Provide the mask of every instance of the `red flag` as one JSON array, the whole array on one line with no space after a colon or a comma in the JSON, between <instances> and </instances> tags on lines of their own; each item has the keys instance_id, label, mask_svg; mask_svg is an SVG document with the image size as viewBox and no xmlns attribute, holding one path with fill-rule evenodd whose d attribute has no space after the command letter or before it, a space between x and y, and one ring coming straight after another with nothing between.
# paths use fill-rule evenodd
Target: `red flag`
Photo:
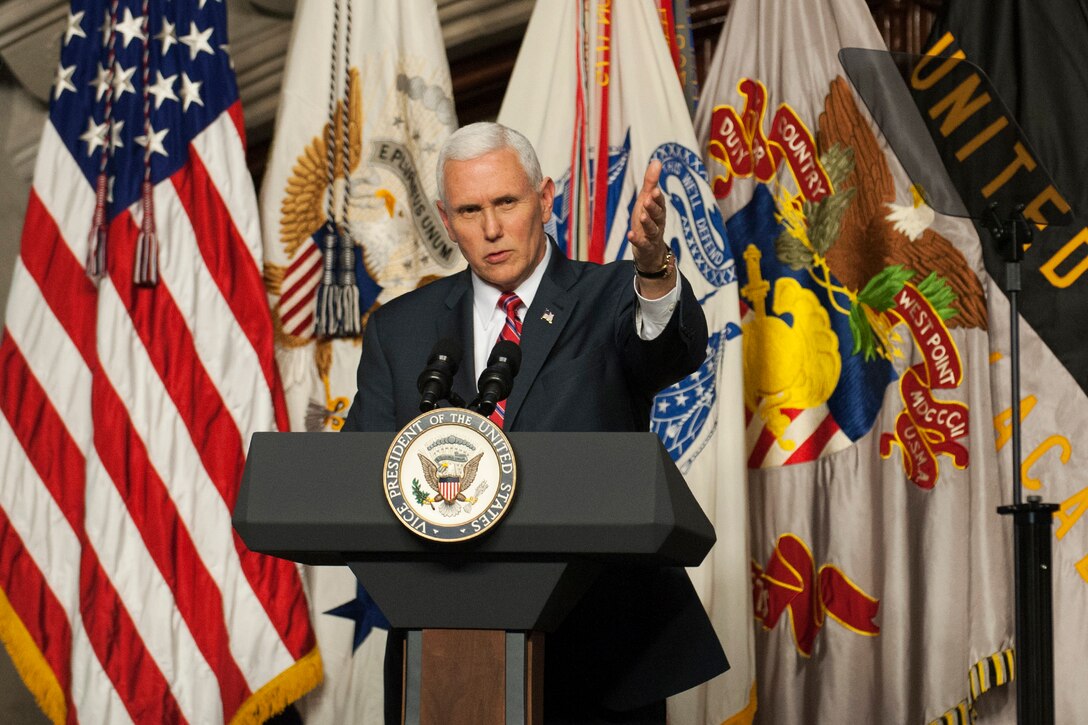
<instances>
[{"instance_id":1,"label":"red flag","mask_svg":"<svg viewBox=\"0 0 1088 725\"><path fill-rule=\"evenodd\" d=\"M251 433L286 426L286 412L273 360L273 334L260 273L261 245L253 186L245 166L241 109L227 48L225 7L217 3L98 2L74 2L64 36L49 118L43 133L0 350L0 634L21 676L53 722L244 722L264 719L313 687L320 678L320 664L295 566L248 552L231 527L230 518ZM88 274L90 240L104 265L100 277ZM133 283L139 257L141 287ZM92 221L104 222L92 236Z\"/></svg>"}]
</instances>

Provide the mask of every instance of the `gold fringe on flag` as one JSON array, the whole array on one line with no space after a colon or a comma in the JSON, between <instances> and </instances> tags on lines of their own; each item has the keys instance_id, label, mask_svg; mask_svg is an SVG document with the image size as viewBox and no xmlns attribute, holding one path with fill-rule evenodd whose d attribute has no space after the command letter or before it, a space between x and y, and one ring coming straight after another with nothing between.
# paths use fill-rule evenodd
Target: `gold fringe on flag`
<instances>
[{"instance_id":1,"label":"gold fringe on flag","mask_svg":"<svg viewBox=\"0 0 1088 725\"><path fill-rule=\"evenodd\" d=\"M323 680L323 667L319 650L316 645L313 649L301 658L291 667L267 683L246 700L231 719L231 725L260 725L315 688Z\"/></svg>"},{"instance_id":2,"label":"gold fringe on flag","mask_svg":"<svg viewBox=\"0 0 1088 725\"><path fill-rule=\"evenodd\" d=\"M754 681L751 686L748 701L744 708L722 722L722 725L752 725L757 709L756 683Z\"/></svg>"},{"instance_id":3,"label":"gold fringe on flag","mask_svg":"<svg viewBox=\"0 0 1088 725\"><path fill-rule=\"evenodd\" d=\"M983 658L968 670L969 690L967 697L942 715L929 723L929 725L967 725L975 721L976 715L974 704L983 694L991 689L1008 684L1015 679L1015 656L1013 648L1008 648Z\"/></svg>"},{"instance_id":4,"label":"gold fringe on flag","mask_svg":"<svg viewBox=\"0 0 1088 725\"><path fill-rule=\"evenodd\" d=\"M40 709L55 725L63 725L67 718L67 712L65 695L55 674L23 623L14 610L4 591L0 588L0 638L9 654L15 668L23 682L34 697Z\"/></svg>"}]
</instances>

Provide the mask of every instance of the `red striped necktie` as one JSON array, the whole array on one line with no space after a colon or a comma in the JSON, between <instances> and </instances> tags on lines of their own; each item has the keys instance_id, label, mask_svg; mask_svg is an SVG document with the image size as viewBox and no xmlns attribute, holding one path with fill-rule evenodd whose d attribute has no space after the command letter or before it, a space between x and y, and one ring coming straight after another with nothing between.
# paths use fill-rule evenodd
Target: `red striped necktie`
<instances>
[{"instance_id":1,"label":"red striped necktie","mask_svg":"<svg viewBox=\"0 0 1088 725\"><path fill-rule=\"evenodd\" d=\"M521 300L514 292L503 292L498 301L498 307L503 309L506 315L503 327L496 341L506 340L520 345L522 330L522 322L517 313L518 308L521 304ZM502 427L505 414L506 400L498 402L489 417L496 426Z\"/></svg>"}]
</instances>

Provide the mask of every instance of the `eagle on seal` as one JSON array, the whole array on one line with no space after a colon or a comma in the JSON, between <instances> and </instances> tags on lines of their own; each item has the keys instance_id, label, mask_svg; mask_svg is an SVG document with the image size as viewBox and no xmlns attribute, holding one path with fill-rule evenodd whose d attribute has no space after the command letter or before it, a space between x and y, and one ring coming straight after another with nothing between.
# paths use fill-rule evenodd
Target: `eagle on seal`
<instances>
[{"instance_id":1,"label":"eagle on seal","mask_svg":"<svg viewBox=\"0 0 1088 725\"><path fill-rule=\"evenodd\" d=\"M467 462L464 466L460 476L456 475L445 461L440 464L435 463L419 452L419 457L426 482L435 492L434 503L439 504L441 512L448 516L453 515L456 511L458 502L466 502L471 503L464 493L473 483L484 453L478 454Z\"/></svg>"}]
</instances>

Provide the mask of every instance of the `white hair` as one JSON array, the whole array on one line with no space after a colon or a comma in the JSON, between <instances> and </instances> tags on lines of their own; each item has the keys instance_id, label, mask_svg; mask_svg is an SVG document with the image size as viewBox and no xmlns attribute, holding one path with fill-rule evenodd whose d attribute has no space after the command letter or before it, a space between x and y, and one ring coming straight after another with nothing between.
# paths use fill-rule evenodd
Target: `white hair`
<instances>
[{"instance_id":1,"label":"white hair","mask_svg":"<svg viewBox=\"0 0 1088 725\"><path fill-rule=\"evenodd\" d=\"M543 176L537 156L529 140L516 130L494 122L477 122L460 128L448 137L440 149L437 161L436 171L438 195L443 204L447 203L444 175L445 164L449 160L465 161L478 158L488 153L507 148L513 150L533 189L538 189L543 181Z\"/></svg>"}]
</instances>

